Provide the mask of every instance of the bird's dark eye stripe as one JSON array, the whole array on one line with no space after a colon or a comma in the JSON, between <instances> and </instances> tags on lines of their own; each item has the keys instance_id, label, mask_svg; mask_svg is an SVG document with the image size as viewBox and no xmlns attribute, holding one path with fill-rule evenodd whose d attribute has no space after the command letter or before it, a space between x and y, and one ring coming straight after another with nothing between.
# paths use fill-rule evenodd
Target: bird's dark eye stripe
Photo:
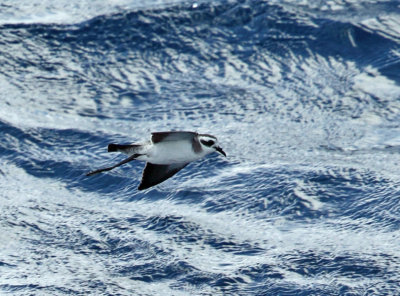
<instances>
[{"instance_id":1,"label":"bird's dark eye stripe","mask_svg":"<svg viewBox=\"0 0 400 296\"><path fill-rule=\"evenodd\" d=\"M214 144L214 141L210 140L206 141L207 140L200 140L203 145L210 147Z\"/></svg>"}]
</instances>

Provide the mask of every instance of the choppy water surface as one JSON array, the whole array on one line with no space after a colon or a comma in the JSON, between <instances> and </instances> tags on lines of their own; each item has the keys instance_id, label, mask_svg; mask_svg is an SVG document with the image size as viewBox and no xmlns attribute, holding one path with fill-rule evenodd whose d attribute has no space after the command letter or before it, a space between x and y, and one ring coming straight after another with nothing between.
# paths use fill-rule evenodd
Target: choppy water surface
<instances>
[{"instance_id":1,"label":"choppy water surface","mask_svg":"<svg viewBox=\"0 0 400 296\"><path fill-rule=\"evenodd\" d=\"M396 295L400 292L400 174L400 7L398 1L188 1L68 1L0 1L0 8L0 237L0 290L2 294L19 295ZM143 165L140 161L91 178L83 176L88 170L118 162L123 156L106 153L106 145L111 142L132 142L148 139L151 131L190 130L217 135L229 158L213 155L191 164L171 179L147 191L136 191Z\"/></svg>"}]
</instances>

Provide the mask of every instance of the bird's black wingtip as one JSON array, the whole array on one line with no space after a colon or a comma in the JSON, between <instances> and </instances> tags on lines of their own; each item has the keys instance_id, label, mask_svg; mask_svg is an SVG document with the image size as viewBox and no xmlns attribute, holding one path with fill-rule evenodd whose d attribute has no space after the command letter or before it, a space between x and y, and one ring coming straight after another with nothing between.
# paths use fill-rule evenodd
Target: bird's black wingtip
<instances>
[{"instance_id":1,"label":"bird's black wingtip","mask_svg":"<svg viewBox=\"0 0 400 296\"><path fill-rule=\"evenodd\" d=\"M118 151L118 146L119 145L115 144L112 143L108 145L108 152L114 152Z\"/></svg>"},{"instance_id":2,"label":"bird's black wingtip","mask_svg":"<svg viewBox=\"0 0 400 296\"><path fill-rule=\"evenodd\" d=\"M141 183L142 184L138 184L140 185L136 188L140 191L150 188L148 187L152 187L151 186L147 186Z\"/></svg>"}]
</instances>

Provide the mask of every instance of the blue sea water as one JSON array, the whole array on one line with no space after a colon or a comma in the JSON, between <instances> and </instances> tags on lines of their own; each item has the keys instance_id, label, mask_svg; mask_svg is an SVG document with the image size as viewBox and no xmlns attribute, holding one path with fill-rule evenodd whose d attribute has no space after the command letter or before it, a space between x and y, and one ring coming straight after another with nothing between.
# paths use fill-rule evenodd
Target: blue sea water
<instances>
[{"instance_id":1,"label":"blue sea water","mask_svg":"<svg viewBox=\"0 0 400 296\"><path fill-rule=\"evenodd\" d=\"M400 295L400 5L398 1L359 0L305 1L141 1L137 0L93 1L12 1L2 0L0 7L0 295ZM188 166L171 179L149 190L137 191L144 163L133 162L112 171L92 177L84 176L92 169L117 163L123 156L105 152L108 142L129 143L148 139L151 131L190 130L216 135L228 156L211 155Z\"/></svg>"}]
</instances>

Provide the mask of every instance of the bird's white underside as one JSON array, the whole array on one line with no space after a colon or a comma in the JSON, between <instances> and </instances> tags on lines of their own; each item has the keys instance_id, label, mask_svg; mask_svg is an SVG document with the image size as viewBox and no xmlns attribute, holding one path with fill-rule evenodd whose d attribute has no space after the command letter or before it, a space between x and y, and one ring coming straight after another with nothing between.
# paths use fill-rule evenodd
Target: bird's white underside
<instances>
[{"instance_id":1,"label":"bird's white underside","mask_svg":"<svg viewBox=\"0 0 400 296\"><path fill-rule=\"evenodd\" d=\"M176 163L188 163L200 159L212 151L203 150L198 153L195 153L192 148L192 143L186 140L181 141L172 141L160 142L155 144L151 143L142 146L142 152L140 152L145 154L138 157L136 159L149 162L155 164L166 165Z\"/></svg>"}]
</instances>

